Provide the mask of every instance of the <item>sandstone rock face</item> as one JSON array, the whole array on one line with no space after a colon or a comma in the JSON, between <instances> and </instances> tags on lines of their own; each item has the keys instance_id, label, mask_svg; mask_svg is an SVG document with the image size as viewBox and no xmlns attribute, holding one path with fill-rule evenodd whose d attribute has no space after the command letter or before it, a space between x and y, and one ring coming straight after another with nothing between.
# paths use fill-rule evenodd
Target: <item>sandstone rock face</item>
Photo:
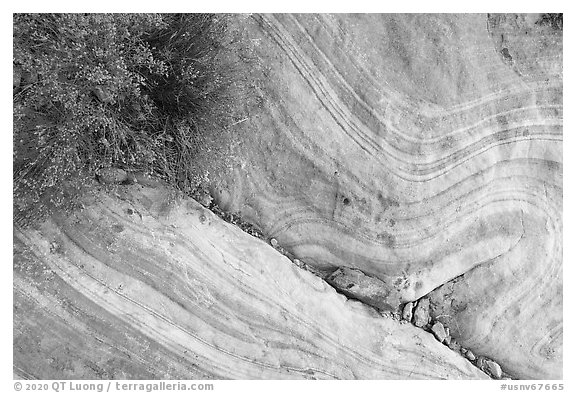
<instances>
[{"instance_id":1,"label":"sandstone rock face","mask_svg":"<svg viewBox=\"0 0 576 393\"><path fill-rule=\"evenodd\" d=\"M14 228L14 373L16 378L71 379L148 379L167 378L184 379L223 378L324 379L432 378L485 379L486 375L422 330L373 313L372 308L355 301L349 301L318 277L301 269L264 242L223 221L194 200L182 199L163 189L131 185L120 188L114 197L101 193L83 201L85 208L69 217L54 217L37 230Z\"/></svg>"},{"instance_id":2,"label":"sandstone rock face","mask_svg":"<svg viewBox=\"0 0 576 393\"><path fill-rule=\"evenodd\" d=\"M505 374L524 379L562 379L563 335L562 299L563 63L562 25L544 15L342 15L279 15L238 16L258 62L253 78L257 104L246 101L247 120L234 124L226 137L198 154L198 166L206 165L211 193L220 208L241 214L281 247L324 278L344 267L385 284L379 291L386 305L417 302L412 322L423 327L431 320L443 323L469 360L492 358ZM53 218L38 232L14 229L14 363L17 376L37 378L482 378L486 375L421 329L374 316L373 309L346 299L318 277L298 268L268 245L236 231L193 202L171 204L166 192L129 186L127 195L85 203L86 209L73 218ZM211 172L213 151L224 148L231 158L230 171ZM34 82L38 75L20 75L20 86Z\"/></svg>"},{"instance_id":3,"label":"sandstone rock face","mask_svg":"<svg viewBox=\"0 0 576 393\"><path fill-rule=\"evenodd\" d=\"M562 30L542 15L281 15L253 15L242 21L262 66L255 80L260 104L248 107L248 120L236 126L230 149L234 160L231 171L211 176L219 206L241 213L303 262L329 274L341 266L355 268L390 285L403 303L430 296L432 317L450 328L451 336L468 349L496 360L507 373L519 378L562 378L562 171L563 107Z\"/></svg>"}]
</instances>

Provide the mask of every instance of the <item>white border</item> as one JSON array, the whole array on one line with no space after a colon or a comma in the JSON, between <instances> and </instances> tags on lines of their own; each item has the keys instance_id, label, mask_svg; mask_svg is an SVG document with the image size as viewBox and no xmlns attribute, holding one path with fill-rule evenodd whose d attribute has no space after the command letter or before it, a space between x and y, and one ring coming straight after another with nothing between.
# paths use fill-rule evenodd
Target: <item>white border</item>
<instances>
[{"instance_id":1,"label":"white border","mask_svg":"<svg viewBox=\"0 0 576 393\"><path fill-rule=\"evenodd\" d=\"M435 1L401 2L356 0L344 2L328 1L292 0L288 2L258 1L218 1L194 2L152 1L122 2L111 0L100 0L92 2L60 1L33 1L11 2L2 6L8 9L1 14L2 46L7 54L12 52L12 12L237 12L242 13L257 12L443 12L565 12L569 22L564 25L564 83L565 107L569 109L574 103L574 63L573 26L570 21L572 8L567 1L506 1L484 0L480 2L452 1ZM12 173L12 116L9 112L12 107L9 83L11 79L11 65L7 55L3 63L3 111L6 128L1 134L2 162L0 173L3 186L1 215L2 229L2 261L0 274L2 293L0 299L4 320L2 326L2 346L0 385L6 387L1 391L13 391L12 372L12 205L11 183ZM304 392L328 389L338 391L356 390L381 392L407 390L455 392L498 391L501 381L347 381L331 382L265 381L241 382L222 381L217 384L217 392L234 391L267 392L271 390L296 390ZM571 202L575 200L574 181L571 175L575 163L573 154L568 154L563 157L567 175L564 186L564 225L564 284L564 302L565 306L564 321L564 381L550 381L550 383L564 382L566 392L576 388L572 386L575 367L571 351L574 347L574 314L571 301L574 297L574 287L569 279L575 277L573 240L576 234L573 222L575 210ZM572 110L566 110L564 122L564 151L570 153L575 146L573 134L574 116Z\"/></svg>"}]
</instances>

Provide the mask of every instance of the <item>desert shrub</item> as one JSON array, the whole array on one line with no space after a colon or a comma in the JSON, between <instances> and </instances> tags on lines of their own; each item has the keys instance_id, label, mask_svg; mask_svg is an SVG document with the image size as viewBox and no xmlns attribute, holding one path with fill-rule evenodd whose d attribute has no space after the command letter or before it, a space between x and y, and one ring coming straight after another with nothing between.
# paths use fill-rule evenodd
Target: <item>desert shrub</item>
<instances>
[{"instance_id":1,"label":"desert shrub","mask_svg":"<svg viewBox=\"0 0 576 393\"><path fill-rule=\"evenodd\" d=\"M13 56L14 78L13 105L14 127L13 188L15 220L24 224L47 215L53 210L71 206L101 168L117 167L154 173L184 190L190 189L194 178L189 162L197 146L198 134L225 124L233 98L234 73L227 73L223 52L227 44L227 22L224 16L195 14L15 14L13 21Z\"/></svg>"},{"instance_id":2,"label":"desert shrub","mask_svg":"<svg viewBox=\"0 0 576 393\"><path fill-rule=\"evenodd\" d=\"M540 17L536 23L544 26L548 26L555 30L559 31L563 31L563 13L543 13Z\"/></svg>"},{"instance_id":3,"label":"desert shrub","mask_svg":"<svg viewBox=\"0 0 576 393\"><path fill-rule=\"evenodd\" d=\"M163 119L167 125L163 130L171 156L165 163L170 182L183 191L191 191L199 181L198 174L191 170L190 163L197 149L203 146L202 139L206 134L218 132L234 121L234 107L241 94L244 75L244 65L230 59L246 49L238 36L230 29L227 16L202 14L170 14L164 16L165 28L156 30L145 39L153 49L155 58L167 65L167 73L151 73L147 70L142 71L148 81L146 92L163 114Z\"/></svg>"}]
</instances>

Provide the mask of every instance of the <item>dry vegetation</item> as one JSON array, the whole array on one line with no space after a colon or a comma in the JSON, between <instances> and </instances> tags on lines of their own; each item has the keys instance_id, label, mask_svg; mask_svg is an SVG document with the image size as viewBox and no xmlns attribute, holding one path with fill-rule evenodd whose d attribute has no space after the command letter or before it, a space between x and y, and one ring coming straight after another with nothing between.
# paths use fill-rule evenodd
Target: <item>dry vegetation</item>
<instances>
[{"instance_id":1,"label":"dry vegetation","mask_svg":"<svg viewBox=\"0 0 576 393\"><path fill-rule=\"evenodd\" d=\"M217 132L231 122L232 111L241 77L238 64L227 60L226 53L238 49L238 39L229 28L229 17L222 15L198 14L14 14L13 56L14 78L13 103L14 127L13 188L15 221L23 225L33 222L55 210L71 207L99 169L112 167L142 171L158 176L184 191L193 190L197 176L190 164L203 134Z\"/></svg>"}]
</instances>

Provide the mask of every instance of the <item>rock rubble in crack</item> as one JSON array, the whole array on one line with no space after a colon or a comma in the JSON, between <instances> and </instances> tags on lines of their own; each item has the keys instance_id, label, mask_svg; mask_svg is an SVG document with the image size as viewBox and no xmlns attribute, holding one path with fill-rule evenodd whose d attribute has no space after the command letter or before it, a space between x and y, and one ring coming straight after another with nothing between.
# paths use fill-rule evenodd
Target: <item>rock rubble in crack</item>
<instances>
[{"instance_id":1,"label":"rock rubble in crack","mask_svg":"<svg viewBox=\"0 0 576 393\"><path fill-rule=\"evenodd\" d=\"M476 356L472 351L461 346L450 334L450 329L441 322L430 317L430 302L429 298L425 297L415 302L409 302L404 305L402 309L402 319L411 323L416 326L430 332L439 342L444 344L453 351L460 354L493 379L510 379L510 376L504 374L500 365L495 361L484 356Z\"/></svg>"},{"instance_id":2,"label":"rock rubble in crack","mask_svg":"<svg viewBox=\"0 0 576 393\"><path fill-rule=\"evenodd\" d=\"M34 379L329 379L485 379L486 375L459 356L449 351L438 353L436 340L420 329L381 316L370 307L346 299L320 278L297 267L268 244L226 223L197 202L187 198L171 199L171 190L134 186L118 188L116 194L99 193L82 199L85 207L69 217L58 216L51 219L38 230L14 228L14 366L18 376Z\"/></svg>"},{"instance_id":3,"label":"rock rubble in crack","mask_svg":"<svg viewBox=\"0 0 576 393\"><path fill-rule=\"evenodd\" d=\"M507 376L504 376L500 365L495 361L482 356L478 357L470 350L463 347L450 336L450 329L444 326L442 322L433 319L430 314L431 308L430 299L425 297L415 302L408 302L400 307L393 307L389 302L391 292L381 280L368 276L360 270L346 267L341 267L326 278L327 282L349 298L356 299L381 311L393 311L391 316L395 316L395 311L401 309L401 320L409 322L432 333L437 340L449 347L453 351L462 355L489 376L496 379L511 379ZM305 270L311 271L310 267L298 259L290 256L274 237L269 242L272 247L286 256L297 266ZM240 221L232 223L238 225ZM245 229L240 225L240 229Z\"/></svg>"},{"instance_id":4,"label":"rock rubble in crack","mask_svg":"<svg viewBox=\"0 0 576 393\"><path fill-rule=\"evenodd\" d=\"M497 379L510 379L510 377L504 374L499 364L493 360L482 356L478 357L470 350L463 347L450 336L450 329L431 317L431 306L429 297L422 298L418 301L405 303L403 306L399 306L400 300L398 296L391 296L391 290L386 287L386 283L376 278L368 276L360 270L346 267L341 267L327 277L325 281L349 298L356 299L381 311L392 311L392 316L396 316L395 311L401 310L401 319L425 330L430 331L439 342L444 344L455 352L459 353L492 378ZM302 269L307 270L319 276L318 272L296 258L291 257L275 238L270 238L270 245L288 258L297 266ZM243 221L239 219L232 223L256 237L260 238L263 236L255 236L240 225Z\"/></svg>"}]
</instances>

